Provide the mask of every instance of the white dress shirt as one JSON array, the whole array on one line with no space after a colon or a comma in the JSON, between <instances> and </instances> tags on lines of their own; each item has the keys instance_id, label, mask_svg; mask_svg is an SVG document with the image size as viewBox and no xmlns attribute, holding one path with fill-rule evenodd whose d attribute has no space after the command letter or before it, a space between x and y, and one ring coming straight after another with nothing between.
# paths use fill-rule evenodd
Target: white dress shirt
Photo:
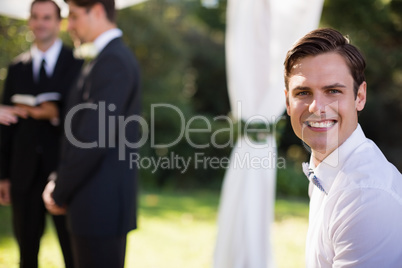
<instances>
[{"instance_id":1,"label":"white dress shirt","mask_svg":"<svg viewBox=\"0 0 402 268\"><path fill-rule=\"evenodd\" d=\"M103 33L96 38L93 43L97 49L98 52L101 52L106 46L108 44L114 39L122 36L122 32L121 30L117 28L113 28Z\"/></svg>"},{"instance_id":2,"label":"white dress shirt","mask_svg":"<svg viewBox=\"0 0 402 268\"><path fill-rule=\"evenodd\" d=\"M46 74L50 77L53 75L53 72L59 56L62 46L62 41L58 38L54 43L48 50L44 52L38 49L38 48L35 44L31 46L31 49L30 49L32 57L33 65L33 76L35 81L37 82L39 78L39 73L43 59L45 59L46 64L45 65Z\"/></svg>"},{"instance_id":3,"label":"white dress shirt","mask_svg":"<svg viewBox=\"0 0 402 268\"><path fill-rule=\"evenodd\" d=\"M351 268L393 268L402 267L402 175L393 165L389 163L375 143L365 137L359 124L352 135L337 149L315 168L310 159L310 166L323 187L326 193L322 191L311 182L309 186L310 205L309 224L306 246L306 268Z\"/></svg>"}]
</instances>

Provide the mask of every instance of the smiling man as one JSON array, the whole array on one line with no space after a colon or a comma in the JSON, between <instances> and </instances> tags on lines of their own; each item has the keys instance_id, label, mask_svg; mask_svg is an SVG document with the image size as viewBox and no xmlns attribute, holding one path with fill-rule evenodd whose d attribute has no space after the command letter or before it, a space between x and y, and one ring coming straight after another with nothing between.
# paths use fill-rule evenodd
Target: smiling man
<instances>
[{"instance_id":1,"label":"smiling man","mask_svg":"<svg viewBox=\"0 0 402 268\"><path fill-rule=\"evenodd\" d=\"M319 29L309 33L301 39L288 51L285 62L285 76L287 112L291 119L291 123L295 133L301 139L311 148L311 162L303 167L310 181L309 191L310 201L309 227L306 248L306 268L342 267L400 267L402 260L402 249L399 244L402 239L402 175L384 156L375 143L366 138L358 122L358 113L363 110L366 101L365 60L357 48L338 32L332 29Z\"/></svg>"},{"instance_id":2,"label":"smiling man","mask_svg":"<svg viewBox=\"0 0 402 268\"><path fill-rule=\"evenodd\" d=\"M78 75L82 62L74 58L71 49L63 45L62 41L58 38L61 20L60 9L56 3L51 0L34 0L31 4L30 15L28 25L35 38L29 50L23 53L13 60L9 67L7 76L4 86L0 114L6 112L14 116L3 117L6 121L4 126L0 126L0 205L7 205L11 203L13 230L16 237L20 253L20 267L38 268L38 254L40 246L40 240L45 228L46 210L41 197L49 175L58 166L61 129L54 123L61 113L65 98L73 81ZM66 268L73 267L73 261L71 245L67 230L65 216L53 216L64 258ZM34 101L27 106L26 99Z\"/></svg>"}]
</instances>

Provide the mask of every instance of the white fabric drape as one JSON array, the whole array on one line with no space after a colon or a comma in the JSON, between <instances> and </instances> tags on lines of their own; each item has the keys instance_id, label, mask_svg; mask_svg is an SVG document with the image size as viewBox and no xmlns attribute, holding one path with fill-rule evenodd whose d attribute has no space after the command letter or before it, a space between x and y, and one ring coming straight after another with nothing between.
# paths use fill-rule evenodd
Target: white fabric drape
<instances>
[{"instance_id":1,"label":"white fabric drape","mask_svg":"<svg viewBox=\"0 0 402 268\"><path fill-rule=\"evenodd\" d=\"M30 7L32 0L0 0L0 15L3 15L18 19L26 19L29 17ZM118 9L122 9L145 1L147 0L115 0L117 10ZM67 18L68 12L68 5L62 0L53 0L58 4L62 10L62 16Z\"/></svg>"},{"instance_id":2,"label":"white fabric drape","mask_svg":"<svg viewBox=\"0 0 402 268\"><path fill-rule=\"evenodd\" d=\"M297 39L318 26L324 0L228 0L227 15L226 52L229 92L233 116L238 120L248 121L258 116L264 118L271 123L280 118L285 109L284 85L283 76L283 63L287 51ZM239 140L232 153L230 166L225 175L221 196L218 219L218 231L213 263L215 268L261 268L274 267L274 261L270 230L274 215L277 152L274 135L269 135L264 143L258 145L247 142L244 137Z\"/></svg>"}]
</instances>

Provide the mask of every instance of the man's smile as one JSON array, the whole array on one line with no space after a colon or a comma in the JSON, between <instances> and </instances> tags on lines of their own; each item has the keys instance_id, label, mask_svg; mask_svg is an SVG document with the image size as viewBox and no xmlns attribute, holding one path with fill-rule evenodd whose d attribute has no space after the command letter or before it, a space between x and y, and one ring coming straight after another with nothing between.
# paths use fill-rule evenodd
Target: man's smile
<instances>
[{"instance_id":1,"label":"man's smile","mask_svg":"<svg viewBox=\"0 0 402 268\"><path fill-rule=\"evenodd\" d=\"M310 129L314 131L326 131L333 127L338 121L336 120L321 120L319 121L305 121L304 123Z\"/></svg>"}]
</instances>

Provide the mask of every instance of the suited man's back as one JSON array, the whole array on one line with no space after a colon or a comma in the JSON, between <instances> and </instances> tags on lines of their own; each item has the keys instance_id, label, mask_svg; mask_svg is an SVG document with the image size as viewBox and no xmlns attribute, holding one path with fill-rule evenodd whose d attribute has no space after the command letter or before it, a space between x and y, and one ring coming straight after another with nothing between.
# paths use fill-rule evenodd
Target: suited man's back
<instances>
[{"instance_id":1,"label":"suited man's back","mask_svg":"<svg viewBox=\"0 0 402 268\"><path fill-rule=\"evenodd\" d=\"M119 117L125 119L133 115L139 115L140 108L139 75L138 65L132 54L119 38L111 41L89 67L87 74L81 76L69 99L68 110L72 111L79 105L86 104L95 105L94 108L83 109L74 114L66 114L71 120L71 125L65 125L71 128L71 132L75 139L86 144L96 141L97 145L92 148L78 148L68 136L63 139L62 158L58 172L57 187L53 195L55 200L59 205L66 204L68 208L68 218L72 234L87 235L120 235L125 234L136 227L136 212L137 170L131 169L128 161L130 153L136 151L124 145L124 150L120 147L123 137L133 143L138 140L138 123L130 122L122 128L117 124L111 132L112 126L108 124L107 120L111 115L118 122ZM107 114L105 114L106 131L102 132L102 121L99 117L101 105L105 106ZM100 146L100 135L106 142L104 147ZM115 146L110 146L110 140L114 141ZM123 153L125 161L121 160Z\"/></svg>"}]
</instances>

